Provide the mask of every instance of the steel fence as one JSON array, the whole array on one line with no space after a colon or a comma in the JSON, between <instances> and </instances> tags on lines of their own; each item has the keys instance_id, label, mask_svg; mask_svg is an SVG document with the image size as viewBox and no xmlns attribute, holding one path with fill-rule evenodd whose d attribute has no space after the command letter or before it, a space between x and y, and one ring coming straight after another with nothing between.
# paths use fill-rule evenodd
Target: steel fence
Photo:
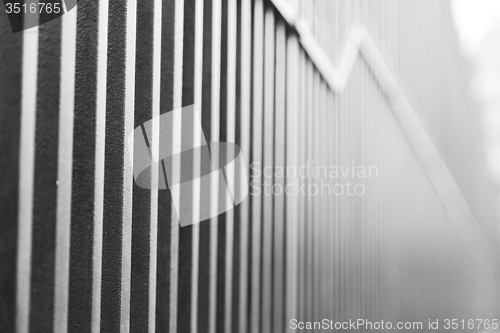
<instances>
[{"instance_id":1,"label":"steel fence","mask_svg":"<svg viewBox=\"0 0 500 333\"><path fill-rule=\"evenodd\" d=\"M79 2L76 9L55 20L18 34L11 33L7 19L0 19L0 173L3 177L0 202L1 302L0 332L291 332L290 320L309 321L363 319L375 321L426 321L434 319L495 316L498 261L487 187L480 175L477 148L464 92L466 69L455 54L446 2L335 1L195 0L101 0ZM156 117L194 103L198 108L206 142L236 142L248 164L250 192L246 200L220 216L180 228L170 190L144 189L135 185L126 138L136 128ZM173 146L182 144L182 118L176 117L171 132L153 129L150 149L157 149L161 135L167 135Z\"/></svg>"}]
</instances>

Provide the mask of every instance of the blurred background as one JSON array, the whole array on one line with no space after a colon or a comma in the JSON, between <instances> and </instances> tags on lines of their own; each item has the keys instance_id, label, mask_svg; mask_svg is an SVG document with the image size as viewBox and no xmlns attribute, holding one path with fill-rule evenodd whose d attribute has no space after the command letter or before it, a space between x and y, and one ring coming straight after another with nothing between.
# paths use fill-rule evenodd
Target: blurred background
<instances>
[{"instance_id":1,"label":"blurred background","mask_svg":"<svg viewBox=\"0 0 500 333\"><path fill-rule=\"evenodd\" d=\"M463 56L468 60L472 67L473 73L469 86L470 95L481 105L481 123L485 140L489 173L493 181L498 184L499 180L500 161L499 146L499 91L499 56L500 7L499 3L494 1L480 1L474 4L467 1L456 0L452 2L452 10Z\"/></svg>"}]
</instances>

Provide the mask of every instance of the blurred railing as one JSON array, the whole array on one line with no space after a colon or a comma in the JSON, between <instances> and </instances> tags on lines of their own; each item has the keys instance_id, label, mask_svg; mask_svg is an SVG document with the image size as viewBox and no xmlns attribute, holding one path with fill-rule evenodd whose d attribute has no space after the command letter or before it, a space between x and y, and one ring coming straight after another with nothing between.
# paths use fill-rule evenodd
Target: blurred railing
<instances>
[{"instance_id":1,"label":"blurred railing","mask_svg":"<svg viewBox=\"0 0 500 333\"><path fill-rule=\"evenodd\" d=\"M364 319L375 321L423 321L434 319L495 316L498 260L488 188L482 177L473 117L464 92L466 68L457 56L449 12L444 2L336 1L301 1L104 0L79 2L77 9L55 20L19 34L11 33L6 16L0 20L0 134L2 187L0 204L1 298L1 332L129 332L289 332L291 319L306 321ZM135 185L126 139L135 128L157 116L194 103L199 108L206 141L238 143L249 166L250 195L244 202L219 217L181 228L173 208L170 190L146 190ZM181 145L179 126L167 134L173 145ZM152 133L159 140L162 131Z\"/></svg>"}]
</instances>

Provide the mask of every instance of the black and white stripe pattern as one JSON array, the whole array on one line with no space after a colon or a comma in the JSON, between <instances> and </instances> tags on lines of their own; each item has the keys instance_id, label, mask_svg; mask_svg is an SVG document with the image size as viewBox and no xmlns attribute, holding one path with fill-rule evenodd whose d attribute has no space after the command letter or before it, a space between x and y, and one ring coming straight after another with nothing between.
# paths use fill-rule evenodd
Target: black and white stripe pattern
<instances>
[{"instance_id":1,"label":"black and white stripe pattern","mask_svg":"<svg viewBox=\"0 0 500 333\"><path fill-rule=\"evenodd\" d=\"M493 309L498 300L486 299L498 270L498 249L483 232L491 227L489 218L475 219L480 208L470 197L485 188L466 153L451 156L432 121L428 114L415 111L430 98L437 104L457 97L455 92L438 96L412 80L404 90L394 74L394 65L404 78L412 69L400 58L397 66L384 59L396 44L402 54L417 47L425 49L450 33L445 28L433 35L415 36L415 45L394 35L384 18L412 12L412 4L366 3L362 1L310 2L275 0L103 0L78 2L77 8L55 20L14 35L5 14L0 20L0 171L2 178L0 209L0 332L250 332L291 332L289 320L355 319L425 321L429 318L468 318ZM180 228L171 200L170 190L145 190L135 185L126 140L134 128L162 114L194 103L199 107L206 142L234 142L240 146L256 188L265 191L262 181L278 187L322 185L319 175L271 177L268 166L300 168L310 162L323 166L377 165L379 178L361 180L367 189L364 196L251 195L233 210L201 223ZM173 145L181 146L183 118L177 117L171 130ZM155 122L150 148L155 155L163 129ZM402 30L417 35L418 21L402 20L397 23ZM442 126L452 138L469 135L453 127ZM446 26L441 17L434 16L419 23ZM432 11L448 12L431 0L422 5ZM429 64L416 55L411 60L423 69ZM457 113L455 123L467 124L465 113ZM337 66L327 51L333 50L340 60ZM448 75L447 83L456 88L456 78ZM330 188L343 180L327 178ZM382 53L378 45L386 43L390 48ZM193 187L194 198L199 198L199 188ZM374 20L365 14L374 10ZM197 134L187 140L202 140ZM475 148L468 142L467 152ZM446 63L444 56L435 61Z\"/></svg>"}]
</instances>

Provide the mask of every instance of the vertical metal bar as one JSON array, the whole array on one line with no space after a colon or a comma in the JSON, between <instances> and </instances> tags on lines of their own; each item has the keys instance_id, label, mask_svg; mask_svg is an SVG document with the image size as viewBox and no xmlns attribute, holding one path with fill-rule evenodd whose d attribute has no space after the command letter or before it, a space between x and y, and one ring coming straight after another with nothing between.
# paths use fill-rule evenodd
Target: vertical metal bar
<instances>
[{"instance_id":1,"label":"vertical metal bar","mask_svg":"<svg viewBox=\"0 0 500 333\"><path fill-rule=\"evenodd\" d=\"M102 261L103 266L101 308L101 330L129 332L130 286L131 225L132 217L132 174L129 152L126 148L126 134L133 131L135 64L136 4L134 0L120 3L110 3L109 18L109 46L114 52L108 53L108 68L106 110L107 115L106 124L106 144L104 194L103 254Z\"/></svg>"},{"instance_id":2,"label":"vertical metal bar","mask_svg":"<svg viewBox=\"0 0 500 333\"><path fill-rule=\"evenodd\" d=\"M326 284L328 292L328 304L327 302L328 313L337 313L335 306L335 302L336 290L334 289L335 271L335 226L336 222L335 218L335 195L332 191L328 198L327 222L329 231L328 232L328 247L326 264L329 266ZM327 90L328 116L327 138L328 166L330 168L335 166L335 159L334 134L335 122L334 118L335 110L333 107L333 93L329 90ZM328 176L328 183L333 189L334 183L334 177Z\"/></svg>"},{"instance_id":3,"label":"vertical metal bar","mask_svg":"<svg viewBox=\"0 0 500 333\"><path fill-rule=\"evenodd\" d=\"M311 218L309 222L311 225L311 251L312 279L311 283L312 305L312 317L314 321L318 320L320 308L320 299L321 295L320 288L320 259L321 255L319 238L321 230L321 207L316 193L319 185L319 179L316 173L317 166L320 166L320 161L318 158L320 155L320 140L319 133L321 126L320 112L321 110L319 90L319 84L320 78L319 74L313 66L312 69L312 96L312 107L310 113L311 123L311 156L310 160L311 168L311 184L315 186L308 189L308 197L311 204Z\"/></svg>"},{"instance_id":4,"label":"vertical metal bar","mask_svg":"<svg viewBox=\"0 0 500 333\"><path fill-rule=\"evenodd\" d=\"M329 318L331 311L331 307L329 303L331 299L329 285L330 270L331 266L329 262L330 257L329 253L330 245L330 223L329 218L330 214L329 210L331 206L329 201L331 194L331 188L329 182L329 173L331 164L329 160L330 159L329 140L329 129L330 125L329 121L330 115L330 111L328 105L327 95L328 89L326 82L322 79L322 107L323 111L322 116L323 120L322 133L322 167L326 167L326 171L321 170L320 179L321 182L319 191L323 204L323 212L322 223L323 233L322 266L322 282L321 287L323 291L322 294L322 309L321 318ZM322 10L326 11L326 7Z\"/></svg>"},{"instance_id":5,"label":"vertical metal bar","mask_svg":"<svg viewBox=\"0 0 500 333\"><path fill-rule=\"evenodd\" d=\"M151 333L156 332L156 312L157 272L158 244L158 190L151 190L151 205L150 210L151 214L150 235L149 281L148 332ZM155 0L153 14L154 18L153 31L153 53L152 94L152 118L157 120L160 114L161 90L161 60L162 40L161 36L162 30L162 0ZM153 121L151 150L153 156L157 156L159 149L160 136L159 121ZM153 185L158 183L158 165L154 164L151 171L152 177L151 181Z\"/></svg>"},{"instance_id":6,"label":"vertical metal bar","mask_svg":"<svg viewBox=\"0 0 500 333\"><path fill-rule=\"evenodd\" d=\"M30 292L32 233L33 206L34 174L35 134L38 61L38 27L23 32L23 55L22 86L21 127L19 197L18 205L19 217L17 274L16 331L20 333L27 333L29 329Z\"/></svg>"},{"instance_id":7,"label":"vertical metal bar","mask_svg":"<svg viewBox=\"0 0 500 333\"><path fill-rule=\"evenodd\" d=\"M20 144L21 136L22 98L23 55L22 51L23 43L23 33L13 34L8 20L1 20L0 25L0 44L9 52L1 52L0 57L0 108L0 150L2 154L0 161L0 172L3 176L2 185L3 193L0 200L0 242L0 259L2 266L0 273L0 281L2 296L2 301L0 305L0 312L3 318L0 322L0 332L16 332L16 296L18 280L17 269L19 231L19 217L21 213L19 209L21 168L20 159L22 152Z\"/></svg>"},{"instance_id":8,"label":"vertical metal bar","mask_svg":"<svg viewBox=\"0 0 500 333\"><path fill-rule=\"evenodd\" d=\"M173 85L173 110L178 109L182 107L183 79L184 26L184 0L176 0L175 5L174 48ZM169 326L172 331L176 332L178 328L178 300L179 256L179 225L178 216L175 212L174 206L172 204L171 215L171 230L170 253L170 324ZM180 151L182 132L182 115L175 115L173 120L172 137L172 141L173 151ZM179 170L173 174L173 183L180 175L180 160L175 160L172 166L172 170ZM172 189L172 197L179 197L180 193L174 193L180 189L176 190Z\"/></svg>"},{"instance_id":9,"label":"vertical metal bar","mask_svg":"<svg viewBox=\"0 0 500 333\"><path fill-rule=\"evenodd\" d=\"M306 268L306 259L307 215L306 196L301 193L297 190L300 211L298 228L299 232L299 262L298 266L299 272L298 314L300 318L305 318L306 314L306 298L307 294L306 287L306 274L308 274ZM298 111L299 122L300 144L299 167L306 166L308 144L307 143L307 118L308 104L307 86L308 82L307 61L305 53L301 48L299 57L300 63L300 79L299 83L300 99L300 107ZM299 174L299 188L307 185L307 175Z\"/></svg>"},{"instance_id":10,"label":"vertical metal bar","mask_svg":"<svg viewBox=\"0 0 500 333\"><path fill-rule=\"evenodd\" d=\"M262 142L263 110L263 77L264 65L263 61L264 45L264 5L263 0L255 0L254 5L253 40L253 83L252 136L252 161L254 165L252 168L252 191L256 191L252 196L252 219L251 288L251 311L250 331L253 333L261 333L261 255L262 213L262 183L263 179L262 172Z\"/></svg>"},{"instance_id":11,"label":"vertical metal bar","mask_svg":"<svg viewBox=\"0 0 500 333\"><path fill-rule=\"evenodd\" d=\"M133 331L148 327L149 279L150 256L151 212L152 192L133 185L132 220L131 268L130 305L130 327ZM137 8L137 20L143 24L137 25L137 47L136 58L137 68L135 75L134 128L139 127L152 118L152 106L153 36L153 0L140 1ZM150 189L157 186L152 182L153 172L150 173L149 178ZM141 139L134 143L134 149L140 149ZM147 144L151 147L151 133ZM127 138L131 133L125 133Z\"/></svg>"},{"instance_id":12,"label":"vertical metal bar","mask_svg":"<svg viewBox=\"0 0 500 333\"><path fill-rule=\"evenodd\" d=\"M68 301L70 238L71 204L72 182L73 131L74 113L76 44L76 25L77 11L75 10L62 17L61 65L60 94L59 107L61 111L60 115L59 132L58 173L57 216L55 286L55 297L54 330L63 332L68 330Z\"/></svg>"},{"instance_id":13,"label":"vertical metal bar","mask_svg":"<svg viewBox=\"0 0 500 333\"><path fill-rule=\"evenodd\" d=\"M95 156L95 186L93 245L93 271L92 284L93 288L92 295L92 333L100 332L101 322L101 307L102 265L103 234L104 204L105 153L106 109L107 92L106 85L107 85L108 23L109 4L108 0L99 1L98 14L98 19L99 31L98 30L97 61L96 119L95 126L96 137L95 142L96 149Z\"/></svg>"},{"instance_id":14,"label":"vertical metal bar","mask_svg":"<svg viewBox=\"0 0 500 333\"><path fill-rule=\"evenodd\" d=\"M233 221L228 221L230 213L219 214L217 225L217 269L216 316L216 332L223 332L226 330L227 298L228 286L227 288L228 260L228 237L230 237L227 233L229 228L227 224ZM229 0L222 0L221 8L220 67L220 82L218 94L219 94L219 102L220 108L218 120L219 132L218 140L223 142L227 140L229 130L227 124L229 123L228 118L229 108L228 104L229 100L228 92L229 64L229 55L228 51L229 47L229 32L228 28L229 20ZM225 177L224 181L227 182L227 177Z\"/></svg>"},{"instance_id":15,"label":"vertical metal bar","mask_svg":"<svg viewBox=\"0 0 500 333\"><path fill-rule=\"evenodd\" d=\"M131 275L131 253L132 231L132 205L133 167L131 163L125 163L123 180L124 186L123 210L122 257L122 278L121 305L121 332L129 332L130 328L130 297ZM125 89L125 111L124 132L126 136L133 131L134 127L135 76L136 58L136 28L137 20L136 16L137 6L137 0L127 0L126 25L126 46L125 80L126 84ZM125 161L131 161L133 156L129 156L130 150L124 149ZM125 147L127 138L125 135L123 139Z\"/></svg>"},{"instance_id":16,"label":"vertical metal bar","mask_svg":"<svg viewBox=\"0 0 500 333\"><path fill-rule=\"evenodd\" d=\"M212 288L211 287L212 280L210 274L212 270L212 264L211 259L214 253L211 242L212 235L216 232L214 227L213 229L210 220L200 224L199 229L198 285L197 310L197 321L196 326L199 328L206 328L207 331L211 332L210 321L210 314L212 310L210 305ZM203 131L207 142L212 142L212 93L212 78L215 73L212 73L213 61L212 57L213 45L212 41L213 17L213 12L214 0L209 1L204 1L203 16L203 30L207 32L203 34L202 48L204 48L203 53L201 79L203 83L202 95L199 107L201 111L202 125ZM209 205L213 210L213 203L217 196L214 191L209 200L202 202L202 205Z\"/></svg>"},{"instance_id":17,"label":"vertical metal bar","mask_svg":"<svg viewBox=\"0 0 500 333\"><path fill-rule=\"evenodd\" d=\"M65 97L65 110L74 109L72 144L71 214L68 293L67 326L70 331L76 327L94 332L100 331L100 309L102 238L104 159L105 116L107 60L107 1L102 1L98 4L81 4L77 11L67 14L63 19L63 24L75 24L78 32L72 32L71 27L63 29L63 40L68 33L67 47L63 47L63 55L67 48L76 55L68 54L68 61L63 61L62 81L68 80L67 84L61 81L61 88L74 89L74 107L68 93ZM74 75L69 68L66 80L64 66L68 66L74 56ZM70 34L76 34L76 50L71 50L71 39ZM76 15L77 22L71 23L72 15ZM71 87L71 76L74 76L74 87ZM65 325L60 320L56 318L56 324ZM97 21L98 25L93 24Z\"/></svg>"},{"instance_id":18,"label":"vertical metal bar","mask_svg":"<svg viewBox=\"0 0 500 333\"><path fill-rule=\"evenodd\" d=\"M325 180L325 167L327 167L325 160L326 156L325 147L325 133L325 128L327 123L326 114L327 110L324 101L324 82L322 77L319 77L318 94L318 104L319 108L318 113L318 120L319 126L317 126L318 133L319 135L317 144L318 148L318 153L316 158L318 167L317 174L318 179L317 182L318 189L316 190L317 194L315 198L317 201L319 206L318 237L319 244L318 255L318 272L320 280L318 283L319 292L318 293L318 313L316 318L319 320L328 316L325 315L326 306L325 302L326 298L327 290L325 287L326 274L325 276L326 268L325 260L326 254L326 239L327 233L325 221L326 219L326 208L328 207L325 202L325 197L324 193L325 189L323 185ZM320 19L322 17L318 15Z\"/></svg>"},{"instance_id":19,"label":"vertical metal bar","mask_svg":"<svg viewBox=\"0 0 500 333\"><path fill-rule=\"evenodd\" d=\"M274 73L275 59L275 24L274 9L268 6L265 11L264 32L264 106L263 141L263 168L268 174L264 173L263 203L262 258L262 305L261 309L262 321L261 333L272 332L273 307L272 309L273 289L272 282L273 276L272 263L273 249L272 245L273 241L273 227L274 223L273 214L273 202L272 189L274 178L274 126L275 104L275 77Z\"/></svg>"},{"instance_id":20,"label":"vertical metal bar","mask_svg":"<svg viewBox=\"0 0 500 333\"><path fill-rule=\"evenodd\" d=\"M293 331L289 324L289 320L300 318L299 313L299 301L300 279L298 276L300 272L299 267L300 240L299 225L303 221L300 217L300 199L297 192L300 185L300 175L297 174L300 164L301 128L300 129L301 101L300 91L301 81L301 66L298 39L294 33L287 35L286 46L287 50L286 71L286 122L285 133L286 141L285 145L286 167L291 167L291 172L286 171L285 194L285 221L286 225L285 236L285 262L286 268L285 273L285 281L286 281L284 302L285 308L284 316L285 320L285 331L289 332ZM291 188L287 194L287 188Z\"/></svg>"},{"instance_id":21,"label":"vertical metal bar","mask_svg":"<svg viewBox=\"0 0 500 333\"><path fill-rule=\"evenodd\" d=\"M107 97L107 112L109 116L106 122L106 146L107 154L105 159L104 216L106 222L103 226L103 267L114 267L113 271L103 269L103 290L101 302L101 311L102 317L101 326L103 330L119 330L127 333L129 329L130 293L130 273L132 206L132 175L129 152L125 147L126 134L133 130L135 66L135 22L136 4L134 0L126 3L116 4L120 9L110 8L110 46L115 52L108 57L110 66L107 89L109 93ZM121 13L122 6L126 6L126 11Z\"/></svg>"},{"instance_id":22,"label":"vertical metal bar","mask_svg":"<svg viewBox=\"0 0 500 333\"><path fill-rule=\"evenodd\" d=\"M334 313L336 312L335 307L335 298L336 292L333 287L333 281L335 277L334 246L335 214L335 196L333 192L334 178L329 174L327 181L331 188L332 188L331 193L327 198L327 205L328 205L326 221L328 230L328 234L327 241L328 245L327 250L327 257L325 261L328 266L328 271L325 284L328 291L327 295L328 299L327 304L327 314ZM335 166L334 156L333 135L334 121L333 92L327 88L326 92L327 106L327 120L328 124L326 130L326 136L327 144L326 149L328 154L327 165L330 171L332 166Z\"/></svg>"},{"instance_id":23,"label":"vertical metal bar","mask_svg":"<svg viewBox=\"0 0 500 333\"><path fill-rule=\"evenodd\" d=\"M239 103L240 115L240 141L241 153L246 164L249 165L251 156L251 133L252 129L251 122L251 51L252 44L251 37L252 19L251 21L252 0L242 0L240 9L241 15L241 30L240 69L240 99ZM240 235L240 258L239 273L240 279L239 292L239 304L237 304L239 321L238 329L240 333L247 333L248 311L248 301L249 245L249 241L250 199L250 195L240 204L239 211ZM250 175L247 175L247 179L240 179L241 186L248 181Z\"/></svg>"},{"instance_id":24,"label":"vertical metal bar","mask_svg":"<svg viewBox=\"0 0 500 333\"><path fill-rule=\"evenodd\" d=\"M322 95L323 111L324 109L323 118L324 116L323 129L323 165L326 169L325 174L321 176L322 181L320 193L323 199L324 208L323 219L323 226L324 230L323 239L324 243L323 254L323 278L322 287L324 291L323 294L323 314L322 318L330 316L331 311L331 307L329 303L331 299L331 295L329 289L331 272L330 274L331 264L329 261L330 257L329 252L331 243L330 238L331 227L330 220L331 211L330 213L331 204L329 201L331 194L331 187L329 175L331 164L330 158L331 156L331 151L329 148L329 135L331 126L330 122L331 112L328 102L328 87L325 81L322 81L322 86L323 90Z\"/></svg>"},{"instance_id":25,"label":"vertical metal bar","mask_svg":"<svg viewBox=\"0 0 500 333\"><path fill-rule=\"evenodd\" d=\"M36 328L49 331L53 330L54 308L55 257L56 241L57 201L57 180L58 172L57 167L59 116L60 71L61 37L61 25L59 21L51 25L42 25L39 29L38 57L37 86L35 137L35 146L33 202L31 258L30 307L29 326L31 331Z\"/></svg>"},{"instance_id":26,"label":"vertical metal bar","mask_svg":"<svg viewBox=\"0 0 500 333\"><path fill-rule=\"evenodd\" d=\"M203 84L203 29L204 9L202 0L196 0L195 5L195 46L194 50L195 54L194 67L194 103L201 119L203 118L202 102ZM200 232L199 225L193 226L192 255L192 279L191 283L192 287L191 302L191 332L196 333L198 330L198 297L199 293L198 289L199 269L199 242ZM199 182L195 182L193 191L194 203L194 211L193 216L199 216L200 206L200 186ZM202 139L202 134L197 131L193 131L193 142L198 146ZM197 153L193 168L200 168L200 156Z\"/></svg>"},{"instance_id":27,"label":"vertical metal bar","mask_svg":"<svg viewBox=\"0 0 500 333\"><path fill-rule=\"evenodd\" d=\"M176 270L171 267L176 264L177 252L172 253L172 249L176 250L176 245L173 244L175 232L173 230L178 224L170 190L158 191L158 216L157 251L156 312L155 327L157 331L167 331L171 329L177 318L173 316L171 309L177 302L176 297L172 298L177 286L175 275ZM179 65L177 60L179 56L177 55L176 38L180 26L176 8L181 6L175 1L163 1L161 9L161 40L160 44L161 50L161 58L160 63L161 73L159 77L160 90L159 113L162 115L174 109L174 82L178 84L179 78L178 69ZM170 128L159 127L160 138L164 133L172 133ZM159 178L163 177L163 171L160 169ZM165 168L162 164L159 168ZM177 103L178 97L175 99Z\"/></svg>"},{"instance_id":28,"label":"vertical metal bar","mask_svg":"<svg viewBox=\"0 0 500 333\"><path fill-rule=\"evenodd\" d=\"M193 329L192 325L192 310L194 306L193 299L193 288L198 287L193 284L193 279L198 272L193 271L194 260L199 253L192 253L195 246L193 237L198 236L198 225L190 225L179 228L178 251L178 284L176 285L177 291L177 331L180 333L188 333ZM182 26L183 32L182 71L182 103L180 106L192 105L195 101L195 87L196 27L196 0L184 0L183 17L183 22ZM174 140L182 141L180 146L193 147L197 135L196 131L191 131L194 125L191 121L190 117L182 117L182 129L179 129L179 136L175 135ZM181 219L182 209L192 210L191 214L199 212L199 196L195 199L196 184L189 188L180 189L180 198L192 198L186 201L185 209L176 205L177 214ZM193 172L196 166L197 159L195 155L191 167ZM178 164L179 170L184 167L181 160ZM174 177L180 177L180 171L174 175Z\"/></svg>"},{"instance_id":29,"label":"vertical metal bar","mask_svg":"<svg viewBox=\"0 0 500 333\"><path fill-rule=\"evenodd\" d=\"M158 169L153 162L149 180L151 190L146 190L133 185L132 222L130 309L130 331L151 330L151 311L156 311L151 306L152 295L151 282L155 286L156 260L153 264L151 258L156 258L156 246L152 246L156 239L158 197L157 197ZM154 83L156 73L154 67L155 57L159 60L159 55L155 53L155 38L158 38L155 28L160 11L154 11L158 8L154 0L146 0L138 3L137 10L137 42L135 82L135 101L134 128L141 126L155 116L155 110L159 111L153 101L155 92ZM157 125L153 129L154 133L149 133L148 141L151 156L158 156L158 141ZM128 138L131 133L126 133ZM136 148L137 143L133 143Z\"/></svg>"},{"instance_id":30,"label":"vertical metal bar","mask_svg":"<svg viewBox=\"0 0 500 333\"><path fill-rule=\"evenodd\" d=\"M272 328L272 332L282 332L284 327L284 303L285 287L284 283L285 275L285 220L285 196L284 189L285 185L286 159L285 132L286 134L286 74L286 28L284 22L279 18L276 23L275 58L275 92L274 157L274 162L275 168L273 172L274 176L273 195L274 202L273 217L273 253L272 257L273 263L273 298L272 305L273 309Z\"/></svg>"},{"instance_id":31,"label":"vertical metal bar","mask_svg":"<svg viewBox=\"0 0 500 333\"><path fill-rule=\"evenodd\" d=\"M212 66L211 89L211 141L217 140L220 135L220 86L221 64L221 32L222 0L213 0L212 9ZM210 282L209 289L209 333L215 333L217 324L217 270L220 269L217 264L218 254L218 217L215 217L210 220L210 267L209 278ZM212 187L214 192L213 198L218 198L217 194L219 190L216 185L219 180L215 177ZM216 199L211 201L212 209L214 212L219 204L218 200Z\"/></svg>"},{"instance_id":32,"label":"vertical metal bar","mask_svg":"<svg viewBox=\"0 0 500 333\"><path fill-rule=\"evenodd\" d=\"M241 203L236 205L234 210L233 235L233 252L232 256L233 260L232 277L232 294L231 329L232 332L239 332L240 322L240 296L242 276L240 275L242 266L242 237L241 210L242 206ZM242 0L237 0L236 26L235 29L236 39L235 43L236 53L235 102L236 109L235 116L235 142L241 149L241 141L244 140L242 131L246 125L241 125L241 99L243 85L241 69L242 53L242 17L245 13L242 13ZM242 174L237 168L233 168L230 172L234 173L234 188L232 192L235 198L239 198L243 195L241 178Z\"/></svg>"},{"instance_id":33,"label":"vertical metal bar","mask_svg":"<svg viewBox=\"0 0 500 333\"><path fill-rule=\"evenodd\" d=\"M307 178L305 186L306 190L305 199L306 212L305 219L305 264L305 305L305 318L313 318L314 314L314 285L313 281L314 277L314 252L313 248L314 244L314 206L312 201L309 196L309 188L314 180L311 176L310 167L314 157L314 139L313 141L314 132L314 66L307 56L306 65L306 85L307 103L305 111L306 137L305 135L306 147L304 162L307 168Z\"/></svg>"},{"instance_id":34,"label":"vertical metal bar","mask_svg":"<svg viewBox=\"0 0 500 333\"><path fill-rule=\"evenodd\" d=\"M237 2L233 0L229 0L227 4L227 58L226 111L226 142L236 142L236 108L236 54L237 32ZM226 226L226 244L225 248L226 252L225 257L225 304L225 323L224 325L226 333L231 333L232 329L231 321L232 317L231 315L233 305L232 300L233 249L234 237L234 216L235 208L225 213L226 218L225 222ZM234 184L234 171L229 168L226 170L228 179L232 177Z\"/></svg>"}]
</instances>

